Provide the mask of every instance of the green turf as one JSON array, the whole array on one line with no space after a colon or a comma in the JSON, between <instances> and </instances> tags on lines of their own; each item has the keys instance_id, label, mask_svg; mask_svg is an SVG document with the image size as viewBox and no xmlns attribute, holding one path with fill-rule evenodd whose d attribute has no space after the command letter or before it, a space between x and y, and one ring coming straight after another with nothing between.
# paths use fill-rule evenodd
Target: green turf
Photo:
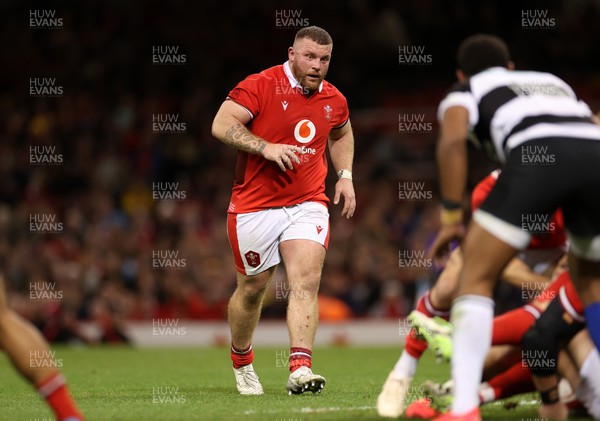
<instances>
[{"instance_id":1,"label":"green turf","mask_svg":"<svg viewBox=\"0 0 600 421\"><path fill-rule=\"evenodd\" d=\"M89 420L267 420L274 421L376 419L375 402L383 382L398 356L398 350L391 348L324 348L315 350L314 370L327 378L327 385L322 394L293 396L288 396L284 387L289 372L284 362L288 349L260 348L255 350L255 366L265 390L265 396L239 396L236 391L228 351L224 348L166 349L104 348L86 349L58 348L56 358L63 363L63 369L70 383L71 391ZM52 414L32 390L12 369L5 357L0 357L0 420L35 420L52 419ZM536 405L528 404L509 411L498 405L483 408L484 419L497 420L520 419L537 419ZM416 392L420 383L426 379L444 380L448 377L449 367L436 365L431 355L426 354L420 364L414 384ZM526 396L524 400L532 400L532 396Z\"/></svg>"}]
</instances>

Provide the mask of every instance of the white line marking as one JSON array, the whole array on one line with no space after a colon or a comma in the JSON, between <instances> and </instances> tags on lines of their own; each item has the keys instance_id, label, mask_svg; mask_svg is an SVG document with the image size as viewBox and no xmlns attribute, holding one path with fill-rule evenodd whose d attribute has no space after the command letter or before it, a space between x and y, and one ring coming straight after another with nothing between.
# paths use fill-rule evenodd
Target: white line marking
<instances>
[{"instance_id":1,"label":"white line marking","mask_svg":"<svg viewBox=\"0 0 600 421\"><path fill-rule=\"evenodd\" d=\"M300 413L304 413L308 414L313 413L321 413L347 411L367 411L376 409L376 406L358 406L356 407L329 407L313 408L309 407L285 409L277 410L278 409L262 410L250 410L244 411L244 415L269 414L275 414L283 412ZM531 400L518 400L518 406L528 406L539 405L540 401L533 399ZM492 406L500 406L504 405L505 401L496 401L488 404Z\"/></svg>"},{"instance_id":2,"label":"white line marking","mask_svg":"<svg viewBox=\"0 0 600 421\"><path fill-rule=\"evenodd\" d=\"M351 411L362 411L373 410L377 407L373 406L361 406L357 407L331 407L313 408L307 407L276 410L275 409L258 411L256 410L250 410L244 411L244 415L265 414L272 414L284 412L303 413L323 413L328 412Z\"/></svg>"}]
</instances>

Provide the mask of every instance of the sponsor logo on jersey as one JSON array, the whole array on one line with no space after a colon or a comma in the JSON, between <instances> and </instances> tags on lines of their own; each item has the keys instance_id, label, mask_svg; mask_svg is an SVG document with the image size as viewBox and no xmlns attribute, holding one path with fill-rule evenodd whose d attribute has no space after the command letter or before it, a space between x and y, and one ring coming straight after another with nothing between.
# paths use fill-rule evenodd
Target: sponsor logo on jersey
<instances>
[{"instance_id":1,"label":"sponsor logo on jersey","mask_svg":"<svg viewBox=\"0 0 600 421\"><path fill-rule=\"evenodd\" d=\"M316 128L313 122L307 119L304 119L299 121L296 125L294 129L294 136L297 141L301 143L308 143L313 140L316 134Z\"/></svg>"},{"instance_id":2,"label":"sponsor logo on jersey","mask_svg":"<svg viewBox=\"0 0 600 421\"><path fill-rule=\"evenodd\" d=\"M305 146L302 146L301 149L303 153L303 154L316 155L316 149L312 148L309 148Z\"/></svg>"}]
</instances>

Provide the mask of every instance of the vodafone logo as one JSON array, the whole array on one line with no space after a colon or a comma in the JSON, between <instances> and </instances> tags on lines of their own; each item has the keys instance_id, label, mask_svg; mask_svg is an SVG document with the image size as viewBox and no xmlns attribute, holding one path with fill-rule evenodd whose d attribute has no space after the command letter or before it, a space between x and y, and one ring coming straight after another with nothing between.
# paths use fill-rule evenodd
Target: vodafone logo
<instances>
[{"instance_id":1,"label":"vodafone logo","mask_svg":"<svg viewBox=\"0 0 600 421\"><path fill-rule=\"evenodd\" d=\"M316 134L316 128L313 122L307 119L303 119L297 123L294 129L294 136L297 141L301 143L308 143L313 140Z\"/></svg>"}]
</instances>

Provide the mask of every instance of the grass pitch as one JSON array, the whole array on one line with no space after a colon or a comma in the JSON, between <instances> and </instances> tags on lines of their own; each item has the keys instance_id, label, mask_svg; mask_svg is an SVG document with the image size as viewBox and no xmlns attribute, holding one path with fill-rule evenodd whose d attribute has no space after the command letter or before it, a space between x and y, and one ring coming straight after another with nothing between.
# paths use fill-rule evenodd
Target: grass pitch
<instances>
[{"instance_id":1,"label":"grass pitch","mask_svg":"<svg viewBox=\"0 0 600 421\"><path fill-rule=\"evenodd\" d=\"M268 420L273 421L346 420L350 419L367 420L383 419L376 415L375 401L386 376L399 355L399 350L392 348L351 348L339 347L317 348L314 353L314 370L327 378L327 385L321 394L287 396L285 385L289 373L286 364L288 348L256 348L254 364L265 390L265 396L241 396L237 394L228 348L140 349L127 347L101 348L56 348L56 360L60 362L70 384L71 392L89 420ZM3 355L0 359L0 420L51 420L53 415L29 385L16 374ZM522 403L516 409L506 410L499 404L483 407L483 416L485 420L538 419L534 395L523 395L514 399ZM449 365L437 365L428 352L421 360L410 399L415 399L419 393L419 386L425 379L446 380L449 376Z\"/></svg>"}]
</instances>

